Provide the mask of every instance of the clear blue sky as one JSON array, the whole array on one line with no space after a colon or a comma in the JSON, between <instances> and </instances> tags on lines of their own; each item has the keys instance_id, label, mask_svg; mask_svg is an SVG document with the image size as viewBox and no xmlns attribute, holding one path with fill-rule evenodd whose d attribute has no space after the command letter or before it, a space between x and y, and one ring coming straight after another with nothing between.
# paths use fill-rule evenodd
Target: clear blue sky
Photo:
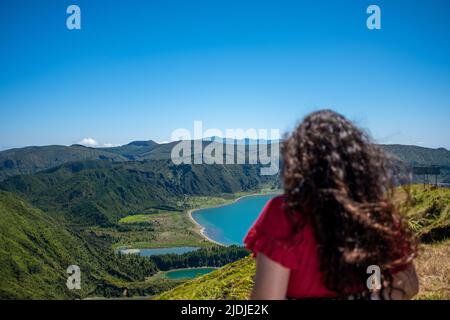
<instances>
[{"instance_id":1,"label":"clear blue sky","mask_svg":"<svg viewBox=\"0 0 450 320\"><path fill-rule=\"evenodd\" d=\"M204 0L101 1L97 0L45 1L1 0L0 5L0 144L1 148L31 145L61 144L69 145L90 136L101 145L106 143L121 144L140 139L169 140L172 131L178 128L193 129L193 120L202 120L206 128L278 128L283 132L291 129L307 112L324 107L336 109L370 132L377 141L383 143L398 143L450 148L450 1L385 1L371 0L322 1ZM381 6L382 30L371 31L366 28L366 7L373 3ZM66 7L75 3L81 7L82 30L69 31L66 27Z\"/></svg>"}]
</instances>

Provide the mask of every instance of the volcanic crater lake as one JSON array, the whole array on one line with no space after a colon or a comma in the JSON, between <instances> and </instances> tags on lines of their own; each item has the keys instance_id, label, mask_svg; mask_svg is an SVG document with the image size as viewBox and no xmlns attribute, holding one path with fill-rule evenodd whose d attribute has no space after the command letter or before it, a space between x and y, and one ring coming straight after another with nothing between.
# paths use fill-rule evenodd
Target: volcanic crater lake
<instances>
[{"instance_id":1,"label":"volcanic crater lake","mask_svg":"<svg viewBox=\"0 0 450 320\"><path fill-rule=\"evenodd\" d=\"M213 271L217 269L216 268L210 267L200 267L198 268L197 268L174 269L170 270L165 273L165 277L169 279L175 280L184 279L191 279L200 276L204 275Z\"/></svg>"},{"instance_id":2,"label":"volcanic crater lake","mask_svg":"<svg viewBox=\"0 0 450 320\"><path fill-rule=\"evenodd\" d=\"M276 196L276 194L270 194L268 195L259 195L242 197L237 201L227 205L213 208L200 209L193 212L192 216L195 221L204 227L204 234L209 238L225 245L230 245L234 244L239 245L243 245L243 239L254 221L256 220L264 206L270 199Z\"/></svg>"}]
</instances>

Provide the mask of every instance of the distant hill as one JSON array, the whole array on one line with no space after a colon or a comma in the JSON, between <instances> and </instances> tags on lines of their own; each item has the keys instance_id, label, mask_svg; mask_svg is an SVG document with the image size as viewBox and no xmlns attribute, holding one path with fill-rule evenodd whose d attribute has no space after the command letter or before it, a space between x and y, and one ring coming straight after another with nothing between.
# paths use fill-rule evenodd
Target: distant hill
<instances>
[{"instance_id":1,"label":"distant hill","mask_svg":"<svg viewBox=\"0 0 450 320\"><path fill-rule=\"evenodd\" d=\"M143 292L151 289L145 288L144 279L157 271L156 265L152 261L136 256L119 256L111 252L109 243L90 234L79 235L40 210L32 206L20 198L10 193L0 191L0 299L45 299L82 298L88 295L109 296L121 296L124 287L140 287ZM81 280L81 290L68 290L66 286L67 275L66 270L68 265L79 265L82 273Z\"/></svg>"},{"instance_id":2,"label":"distant hill","mask_svg":"<svg viewBox=\"0 0 450 320\"><path fill-rule=\"evenodd\" d=\"M121 155L108 152L102 149L85 147L80 145L64 146L53 145L55 146L40 146L12 149L0 152L0 181L8 177L20 174L29 174L54 167L68 162L84 160L97 160L124 161L128 159Z\"/></svg>"},{"instance_id":3,"label":"distant hill","mask_svg":"<svg viewBox=\"0 0 450 320\"><path fill-rule=\"evenodd\" d=\"M178 141L160 144L150 140L148 141L135 141L122 146L106 148L91 148L80 145L61 146L28 147L24 148L12 149L0 152L0 181L12 176L22 174L32 174L40 171L49 169L69 162L87 160L108 160L116 162L127 161L166 160L171 159L172 148L180 142ZM211 143L218 145L223 144L219 142L203 141L203 149ZM236 147L236 153L240 152ZM191 141L192 146L194 141ZM194 148L191 152L194 153Z\"/></svg>"},{"instance_id":4,"label":"distant hill","mask_svg":"<svg viewBox=\"0 0 450 320\"><path fill-rule=\"evenodd\" d=\"M111 163L107 161L83 161L67 163L57 167L31 175L22 175L9 178L0 183L0 189L15 193L25 198L34 205L44 210L59 215L63 213L71 222L90 225L107 225L116 221L120 218L134 212L143 212L147 209L151 208L175 206L174 202L184 196L193 195L219 195L225 193L256 190L265 184L275 185L276 180L271 176L259 176L259 166L255 165L175 165L169 160L152 161Z\"/></svg>"},{"instance_id":5,"label":"distant hill","mask_svg":"<svg viewBox=\"0 0 450 320\"><path fill-rule=\"evenodd\" d=\"M412 165L420 165L429 166L433 165L440 166L446 166L450 167L450 151L444 148L435 149L416 146L406 145L393 144L391 145L380 145L385 151L394 155L395 155L402 160Z\"/></svg>"},{"instance_id":6,"label":"distant hill","mask_svg":"<svg viewBox=\"0 0 450 320\"><path fill-rule=\"evenodd\" d=\"M0 181L12 176L20 174L30 174L55 167L68 162L88 160L107 160L116 162L125 161L166 160L170 159L171 155L172 149L178 142L172 142L159 144L151 140L146 141L134 141L122 146L106 148L90 148L79 145L65 146L54 146L30 147L7 150L0 152ZM450 179L450 151L443 148L434 149L415 146L401 145L379 145L386 151L396 156L403 161L413 166L420 165L426 166L433 165L442 166L444 171L441 181ZM212 138L212 141L203 141L203 148L212 143L218 145L223 143L228 144L234 142L229 139L225 140L218 138ZM254 140L236 140L238 145L245 144L247 149L257 141ZM280 142L275 141L274 146Z\"/></svg>"},{"instance_id":7,"label":"distant hill","mask_svg":"<svg viewBox=\"0 0 450 320\"><path fill-rule=\"evenodd\" d=\"M159 144L151 140L146 141L134 141L122 146L107 148L102 148L102 150L123 156L130 160L134 160L144 154L149 152L159 145Z\"/></svg>"},{"instance_id":8,"label":"distant hill","mask_svg":"<svg viewBox=\"0 0 450 320\"><path fill-rule=\"evenodd\" d=\"M446 149L442 148L435 149L416 146L402 145L394 144L396 145L380 145L386 152L395 156L402 161L404 161L409 167L409 169L416 166L439 166L441 174L437 178L438 182L450 183L450 151ZM413 183L418 183L423 182L423 176L419 176L413 175Z\"/></svg>"},{"instance_id":9,"label":"distant hill","mask_svg":"<svg viewBox=\"0 0 450 320\"><path fill-rule=\"evenodd\" d=\"M167 160L171 158L171 154L173 147L179 143L178 141L174 142L171 142L159 145L154 148L153 149L143 153L139 156L139 160Z\"/></svg>"}]
</instances>

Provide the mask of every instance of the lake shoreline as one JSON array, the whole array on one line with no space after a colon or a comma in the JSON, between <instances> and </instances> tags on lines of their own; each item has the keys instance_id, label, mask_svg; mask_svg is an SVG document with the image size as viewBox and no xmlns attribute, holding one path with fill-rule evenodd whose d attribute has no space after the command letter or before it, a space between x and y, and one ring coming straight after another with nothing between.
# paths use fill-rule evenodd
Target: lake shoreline
<instances>
[{"instance_id":1,"label":"lake shoreline","mask_svg":"<svg viewBox=\"0 0 450 320\"><path fill-rule=\"evenodd\" d=\"M195 224L197 228L196 229L197 233L201 236L206 240L220 246L227 246L227 245L210 238L206 233L206 228L197 221L194 219L193 214L194 212L199 211L205 209L210 209L217 208L233 204L244 198L258 196L277 195L281 193L271 192L267 192L269 193L259 193L244 195L237 198L227 203L222 204L214 206L203 208L188 209L187 214L190 220Z\"/></svg>"},{"instance_id":2,"label":"lake shoreline","mask_svg":"<svg viewBox=\"0 0 450 320\"><path fill-rule=\"evenodd\" d=\"M233 204L245 198L272 195L278 195L282 193L282 189L263 189L258 192L245 194L246 193L236 194L232 194L237 198L229 198L220 204L210 205L200 203L192 209L186 209L182 212L180 212L184 217L185 224L184 227L193 230L196 241L177 243L156 243L138 242L117 244L113 245L113 250L117 252L126 251L123 253L138 253L137 250L165 249L183 247L200 247L198 248L209 247L212 245L221 246L228 246L228 244L217 241L209 237L206 233L206 228L202 225L194 218L193 213L202 210L217 208Z\"/></svg>"}]
</instances>

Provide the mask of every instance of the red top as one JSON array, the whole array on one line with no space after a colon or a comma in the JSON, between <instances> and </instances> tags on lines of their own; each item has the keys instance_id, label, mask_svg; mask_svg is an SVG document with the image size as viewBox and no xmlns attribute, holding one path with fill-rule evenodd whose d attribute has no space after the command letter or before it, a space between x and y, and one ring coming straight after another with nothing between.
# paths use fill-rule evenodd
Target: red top
<instances>
[{"instance_id":1,"label":"red top","mask_svg":"<svg viewBox=\"0 0 450 320\"><path fill-rule=\"evenodd\" d=\"M244 240L245 246L250 250L256 254L260 252L285 267L290 269L290 275L287 293L287 297L300 298L335 297L337 294L327 289L323 283L322 279L322 275L319 269L319 260L317 250L317 246L311 225L307 223L299 232L293 233L292 226L292 222L287 215L283 207L284 196L278 196L268 201L259 217L249 231Z\"/></svg>"}]
</instances>

